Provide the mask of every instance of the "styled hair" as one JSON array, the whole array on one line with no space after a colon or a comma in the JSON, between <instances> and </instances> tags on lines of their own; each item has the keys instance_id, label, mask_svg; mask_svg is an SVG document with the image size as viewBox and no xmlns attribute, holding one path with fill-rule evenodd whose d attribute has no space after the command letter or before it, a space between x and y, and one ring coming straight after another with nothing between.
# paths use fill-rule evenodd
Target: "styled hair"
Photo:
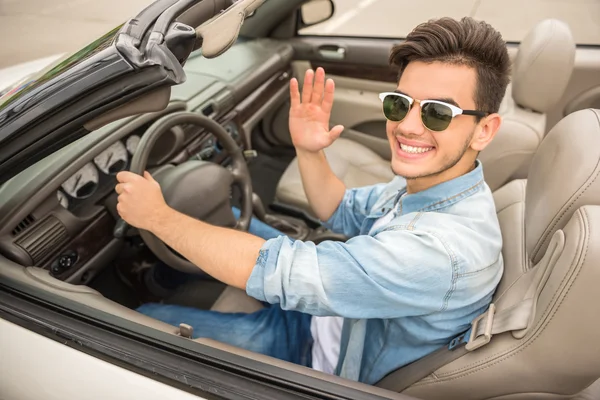
<instances>
[{"instance_id":1,"label":"styled hair","mask_svg":"<svg viewBox=\"0 0 600 400\"><path fill-rule=\"evenodd\" d=\"M464 65L475 69L477 78L474 99L477 110L493 113L497 113L510 80L510 61L506 44L500 33L487 23L466 16L459 21L445 17L420 24L407 36L406 40L392 49L389 61L392 66L399 68L399 79L409 63L413 61L418 61L427 63L438 62L456 65Z\"/></svg>"}]
</instances>

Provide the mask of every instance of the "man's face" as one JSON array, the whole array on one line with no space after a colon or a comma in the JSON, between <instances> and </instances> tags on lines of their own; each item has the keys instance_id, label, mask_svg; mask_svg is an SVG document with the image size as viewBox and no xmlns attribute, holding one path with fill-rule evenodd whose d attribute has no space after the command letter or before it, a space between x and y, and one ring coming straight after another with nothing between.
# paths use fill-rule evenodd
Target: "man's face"
<instances>
[{"instance_id":1,"label":"man's face","mask_svg":"<svg viewBox=\"0 0 600 400\"><path fill-rule=\"evenodd\" d=\"M413 179L436 176L457 166L463 158L472 158L473 163L477 152L470 147L477 124L474 116L459 115L453 118L448 128L441 132L429 131L421 122L421 107L416 101L407 116L400 122L387 121L387 134L392 152L391 166L394 173L408 179ZM452 99L457 106L464 110L476 110L474 96L476 85L476 71L471 67L437 63L410 62L405 69L398 84L398 91L417 100L433 100ZM424 153L422 149L430 149ZM417 152L414 148L421 148Z\"/></svg>"}]
</instances>

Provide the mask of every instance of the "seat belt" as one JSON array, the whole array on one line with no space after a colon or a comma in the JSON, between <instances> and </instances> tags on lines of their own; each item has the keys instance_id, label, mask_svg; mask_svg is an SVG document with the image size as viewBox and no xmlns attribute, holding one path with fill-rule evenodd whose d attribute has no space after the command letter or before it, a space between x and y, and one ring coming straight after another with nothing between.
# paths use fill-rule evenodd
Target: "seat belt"
<instances>
[{"instance_id":1,"label":"seat belt","mask_svg":"<svg viewBox=\"0 0 600 400\"><path fill-rule=\"evenodd\" d=\"M525 275L521 276L524 285L515 285L498 298L496 303L491 303L487 311L474 319L469 330L452 340L449 345L442 348L391 373L375 384L375 386L398 392L401 392L417 382L425 378L444 366L468 353L486 345L490 342L493 335L512 331L514 338L519 339L524 337L535 316L537 300L551 273L564 247L564 234L559 230L555 235L544 257L534 269L529 271L530 276ZM521 301L514 302L515 298L521 298Z\"/></svg>"},{"instance_id":2,"label":"seat belt","mask_svg":"<svg viewBox=\"0 0 600 400\"><path fill-rule=\"evenodd\" d=\"M468 331L453 339L450 344L388 375L378 382L376 386L395 391L400 392L433 373L438 369L472 351L484 346L489 343L493 335L510 331L526 329L533 309L532 304L534 299L527 299L512 307L496 312L496 307L494 303L490 304L488 310L473 320L471 327Z\"/></svg>"}]
</instances>

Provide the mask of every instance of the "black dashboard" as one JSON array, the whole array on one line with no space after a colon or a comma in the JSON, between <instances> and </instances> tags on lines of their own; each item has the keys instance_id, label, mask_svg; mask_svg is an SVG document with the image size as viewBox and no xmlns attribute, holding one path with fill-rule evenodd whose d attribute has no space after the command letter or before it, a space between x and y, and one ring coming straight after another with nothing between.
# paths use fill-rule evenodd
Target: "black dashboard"
<instances>
[{"instance_id":1,"label":"black dashboard","mask_svg":"<svg viewBox=\"0 0 600 400\"><path fill-rule=\"evenodd\" d=\"M189 59L185 68L187 79L185 83L172 88L171 99L166 109L160 112L124 118L96 130L27 169L0 187L0 251L8 258L25 266L36 266L46 268L57 278L74 283L87 283L99 266L101 255L118 249L119 243L112 235L116 214L115 174L128 168L142 136L155 121L166 115L180 111L197 112L215 120L225 128L240 147L251 150L251 131L273 107L284 102L287 98L293 50L289 45L272 40L241 40L226 52L216 59L206 59L198 55ZM176 126L161 138L152 151L148 166L150 170L169 164L178 164L194 158L223 164L228 162L228 158L213 135L196 126Z\"/></svg>"}]
</instances>

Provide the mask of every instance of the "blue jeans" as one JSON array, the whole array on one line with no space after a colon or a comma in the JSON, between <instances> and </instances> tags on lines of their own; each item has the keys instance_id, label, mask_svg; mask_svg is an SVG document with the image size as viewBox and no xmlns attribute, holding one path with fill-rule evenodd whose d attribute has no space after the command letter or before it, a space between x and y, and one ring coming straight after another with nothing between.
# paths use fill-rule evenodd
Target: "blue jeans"
<instances>
[{"instance_id":1,"label":"blue jeans","mask_svg":"<svg viewBox=\"0 0 600 400\"><path fill-rule=\"evenodd\" d=\"M264 308L251 314L239 313L223 313L175 305L151 303L143 305L136 310L155 319L178 327L180 323L186 323L194 328L194 338L209 338L241 348L304 366L312 367L311 354L313 339L310 331L311 315L295 311L283 311L278 304L268 305ZM168 288L173 288L190 279L199 279L198 277L183 273L162 265L153 270L154 280L162 286ZM274 238L280 236L281 232L258 220L252 219L248 232L265 239ZM233 208L234 214L239 218L239 210Z\"/></svg>"}]
</instances>

